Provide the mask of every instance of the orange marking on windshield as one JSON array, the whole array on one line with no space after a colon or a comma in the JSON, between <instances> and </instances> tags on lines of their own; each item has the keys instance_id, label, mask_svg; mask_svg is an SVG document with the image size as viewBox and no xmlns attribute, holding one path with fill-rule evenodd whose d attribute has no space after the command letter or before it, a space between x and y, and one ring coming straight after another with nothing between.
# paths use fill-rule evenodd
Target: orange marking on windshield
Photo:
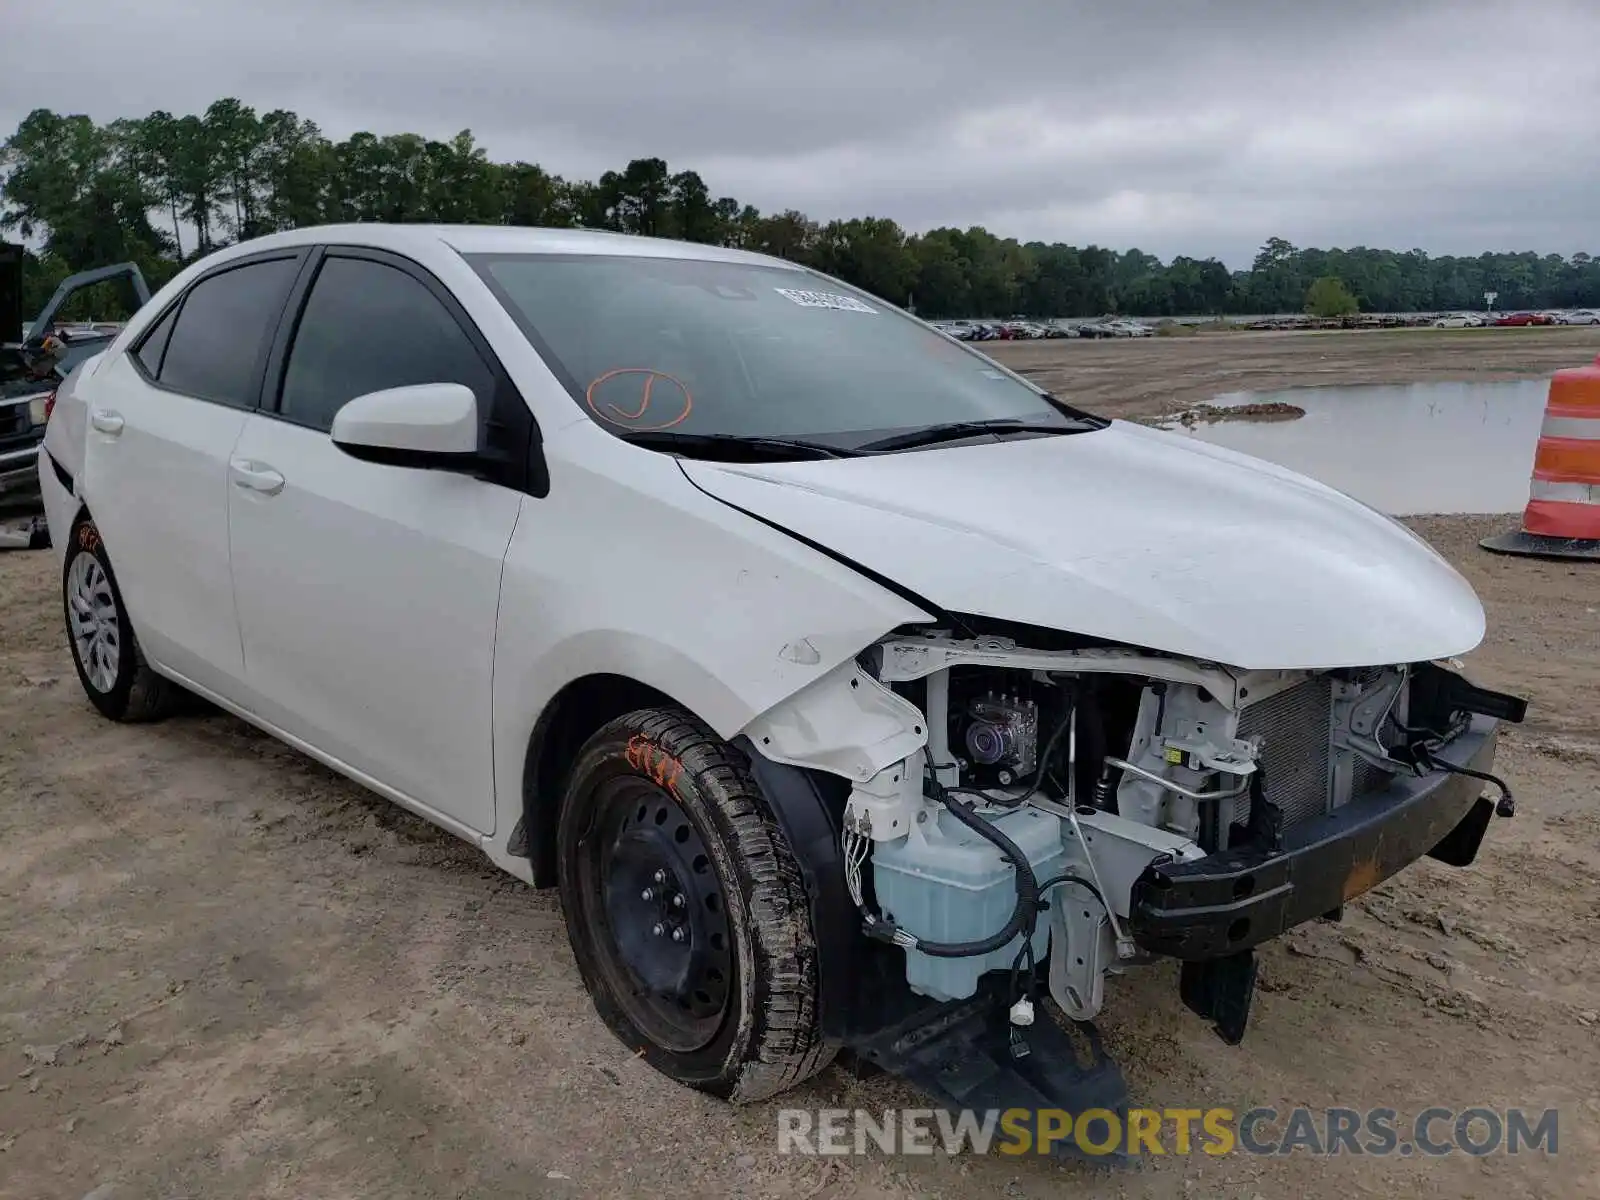
<instances>
[{"instance_id":1,"label":"orange marking on windshield","mask_svg":"<svg viewBox=\"0 0 1600 1200\"><path fill-rule=\"evenodd\" d=\"M685 421L693 410L692 392L684 382L668 373L646 368L615 368L600 375L587 386L584 400L593 413L609 423L641 431L655 431L668 429ZM666 380L676 386L682 397L681 410L670 419L660 423L645 425L635 424L651 410L654 386L658 379ZM602 404L596 392L613 379L629 375L640 375L644 377L637 406L632 412L607 400Z\"/></svg>"}]
</instances>

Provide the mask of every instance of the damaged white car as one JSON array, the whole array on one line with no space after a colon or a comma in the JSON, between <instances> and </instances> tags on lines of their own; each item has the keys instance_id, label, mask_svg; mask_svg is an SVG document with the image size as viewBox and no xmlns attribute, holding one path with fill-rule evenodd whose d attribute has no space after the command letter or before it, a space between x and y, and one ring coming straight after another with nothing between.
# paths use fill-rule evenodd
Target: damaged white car
<instances>
[{"instance_id":1,"label":"damaged white car","mask_svg":"<svg viewBox=\"0 0 1600 1200\"><path fill-rule=\"evenodd\" d=\"M366 225L298 230L230 247L187 268L60 391L38 466L61 565L66 630L88 698L113 720L157 717L180 687L198 693L476 845L522 880L560 887L576 961L607 1025L675 1080L739 1101L793 1086L846 1047L960 1108L1120 1105L1123 1085L1103 1046L1085 1063L1066 1031L1092 1031L1108 976L1167 957L1182 960L1182 1000L1236 1043L1249 1015L1256 944L1339 906L1422 856L1470 863L1489 823L1497 722L1523 719L1522 701L1472 686L1449 661L1481 641L1485 616L1465 580L1399 524L1320 484L1238 454L1084 413L876 298L789 263L733 250L580 231Z\"/></svg>"}]
</instances>

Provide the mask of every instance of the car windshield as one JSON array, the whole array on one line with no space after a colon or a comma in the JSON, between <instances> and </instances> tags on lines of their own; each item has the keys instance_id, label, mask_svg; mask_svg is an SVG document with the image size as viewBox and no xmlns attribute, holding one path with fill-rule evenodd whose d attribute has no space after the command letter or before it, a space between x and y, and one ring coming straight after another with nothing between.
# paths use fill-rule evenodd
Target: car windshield
<instances>
[{"instance_id":1,"label":"car windshield","mask_svg":"<svg viewBox=\"0 0 1600 1200\"><path fill-rule=\"evenodd\" d=\"M716 437L803 439L849 449L893 435L927 427L990 421L1080 429L1087 418L979 355L868 295L804 270L754 263L600 255L470 255L470 260L579 404L603 426L623 436L651 432Z\"/></svg>"}]
</instances>

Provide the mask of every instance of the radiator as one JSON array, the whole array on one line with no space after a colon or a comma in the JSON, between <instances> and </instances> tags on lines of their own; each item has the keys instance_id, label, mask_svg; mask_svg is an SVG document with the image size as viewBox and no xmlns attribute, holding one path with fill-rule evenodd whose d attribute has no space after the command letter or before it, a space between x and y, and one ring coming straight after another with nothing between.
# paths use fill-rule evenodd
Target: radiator
<instances>
[{"instance_id":1,"label":"radiator","mask_svg":"<svg viewBox=\"0 0 1600 1200\"><path fill-rule=\"evenodd\" d=\"M1305 681L1240 711L1237 735L1241 738L1261 736L1266 795L1283 810L1285 828L1322 815L1353 797L1365 795L1388 786L1393 774L1347 751L1333 751L1334 679L1326 674ZM1379 677L1380 668L1357 673L1356 682L1367 683ZM1347 793L1335 790L1336 776L1350 780ZM1236 809L1235 821L1243 822L1248 816L1248 804Z\"/></svg>"},{"instance_id":2,"label":"radiator","mask_svg":"<svg viewBox=\"0 0 1600 1200\"><path fill-rule=\"evenodd\" d=\"M1262 738L1261 762L1265 775L1266 796L1283 811L1286 828L1328 811L1331 783L1332 679L1323 675L1303 682L1241 710L1236 736Z\"/></svg>"}]
</instances>

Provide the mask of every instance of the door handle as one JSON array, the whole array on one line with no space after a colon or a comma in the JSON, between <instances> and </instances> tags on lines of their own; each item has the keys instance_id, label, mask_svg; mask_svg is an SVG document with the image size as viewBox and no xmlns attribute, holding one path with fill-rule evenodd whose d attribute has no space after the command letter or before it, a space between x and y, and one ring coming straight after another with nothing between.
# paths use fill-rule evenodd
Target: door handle
<instances>
[{"instance_id":1,"label":"door handle","mask_svg":"<svg viewBox=\"0 0 1600 1200\"><path fill-rule=\"evenodd\" d=\"M90 420L94 429L107 435L116 436L120 434L124 426L124 419L120 414L112 410L94 409L91 413Z\"/></svg>"},{"instance_id":2,"label":"door handle","mask_svg":"<svg viewBox=\"0 0 1600 1200\"><path fill-rule=\"evenodd\" d=\"M275 495L285 487L285 477L270 466L252 460L235 458L230 461L230 474L236 486L268 495Z\"/></svg>"}]
</instances>

